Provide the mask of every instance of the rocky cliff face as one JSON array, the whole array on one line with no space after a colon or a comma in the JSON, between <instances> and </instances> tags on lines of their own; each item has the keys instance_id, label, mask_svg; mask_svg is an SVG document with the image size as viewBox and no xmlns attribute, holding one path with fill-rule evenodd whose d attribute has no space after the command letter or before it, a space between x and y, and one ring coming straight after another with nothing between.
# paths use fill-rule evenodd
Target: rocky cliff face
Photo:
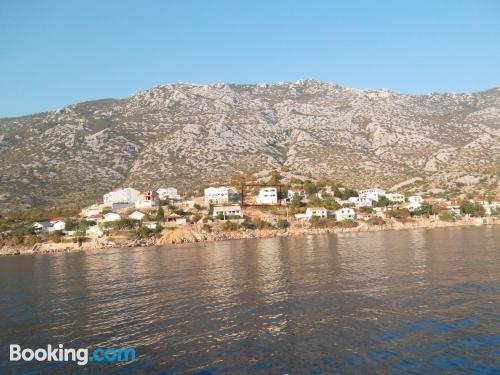
<instances>
[{"instance_id":1,"label":"rocky cliff face","mask_svg":"<svg viewBox=\"0 0 500 375\"><path fill-rule=\"evenodd\" d=\"M1 206L47 204L84 203L119 185L130 185L140 189L169 185L187 187L240 173L280 167L285 164L295 171L309 172L316 177L330 177L351 186L361 188L376 184L388 188L395 186L401 190L468 189L498 191L500 167L500 88L469 94L436 93L421 96L400 94L385 90L359 90L313 80L302 80L295 83L261 84L252 85L236 84L197 85L193 84L169 84L142 91L122 100L109 99L72 105L55 111L16 118L0 119L0 202Z\"/></svg>"}]
</instances>

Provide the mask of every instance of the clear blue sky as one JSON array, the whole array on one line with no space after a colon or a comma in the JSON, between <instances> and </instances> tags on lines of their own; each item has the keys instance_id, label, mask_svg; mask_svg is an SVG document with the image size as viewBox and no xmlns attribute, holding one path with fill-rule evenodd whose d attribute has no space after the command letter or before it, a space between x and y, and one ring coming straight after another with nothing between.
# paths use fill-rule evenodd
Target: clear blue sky
<instances>
[{"instance_id":1,"label":"clear blue sky","mask_svg":"<svg viewBox=\"0 0 500 375\"><path fill-rule=\"evenodd\" d=\"M266 1L248 0L212 1L40 0L0 0L0 118L54 109L80 101L109 97L122 98L143 89L169 82L263 82L294 81L300 78L309 77L354 87L387 88L400 92L423 93L434 91L477 91L500 85L500 1L473 0L393 1L374 0L362 1Z\"/></svg>"}]
</instances>

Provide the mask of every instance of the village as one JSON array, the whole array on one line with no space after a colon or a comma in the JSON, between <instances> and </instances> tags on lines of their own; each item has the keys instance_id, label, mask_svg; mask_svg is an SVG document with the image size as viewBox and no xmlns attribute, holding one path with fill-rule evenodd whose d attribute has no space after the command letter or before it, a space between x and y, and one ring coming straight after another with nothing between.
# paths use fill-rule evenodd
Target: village
<instances>
[{"instance_id":1,"label":"village","mask_svg":"<svg viewBox=\"0 0 500 375\"><path fill-rule=\"evenodd\" d=\"M208 186L190 193L181 193L174 187L163 187L142 192L132 187L118 188L103 195L102 201L81 209L77 215L52 217L27 223L23 233L17 236L16 245L29 245L35 250L43 243L74 243L78 246L90 242L89 246L136 245L148 245L223 239L261 237L263 232L280 234L307 233L315 230L340 231L358 231L386 229L407 226L429 226L441 223L464 223L477 225L498 223L497 218L500 214L500 202L493 199L479 199L471 197L440 197L417 195L406 195L396 192L388 192L378 186L358 191L329 183L296 178L285 181L278 180L276 172L271 172L267 181L257 184L226 186ZM9 230L1 232L4 240L9 238Z\"/></svg>"}]
</instances>

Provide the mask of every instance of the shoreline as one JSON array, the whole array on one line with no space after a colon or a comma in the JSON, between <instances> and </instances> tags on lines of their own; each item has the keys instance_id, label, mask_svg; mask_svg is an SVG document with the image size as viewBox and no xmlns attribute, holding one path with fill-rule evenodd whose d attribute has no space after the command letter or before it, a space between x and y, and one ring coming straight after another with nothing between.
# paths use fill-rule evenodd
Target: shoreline
<instances>
[{"instance_id":1,"label":"shoreline","mask_svg":"<svg viewBox=\"0 0 500 375\"><path fill-rule=\"evenodd\" d=\"M93 251L100 251L111 249L137 247L168 247L172 245L203 243L209 243L221 241L252 239L260 239L282 237L292 237L308 235L354 233L374 232L421 229L475 226L485 226L500 225L500 220L493 218L481 218L484 223L477 224L477 219L469 219L453 222L425 219L420 219L407 223L393 221L388 224L378 226L362 223L359 227L349 228L340 228L336 227L326 228L312 228L304 226L298 226L285 229L258 229L239 231L223 231L205 232L199 227L186 226L158 237L131 240L123 242L116 242L105 239L96 239L79 244L72 242L62 242L58 243L50 242L38 243L31 247L15 246L5 246L0 249L0 256L29 255L39 255L66 252Z\"/></svg>"}]
</instances>

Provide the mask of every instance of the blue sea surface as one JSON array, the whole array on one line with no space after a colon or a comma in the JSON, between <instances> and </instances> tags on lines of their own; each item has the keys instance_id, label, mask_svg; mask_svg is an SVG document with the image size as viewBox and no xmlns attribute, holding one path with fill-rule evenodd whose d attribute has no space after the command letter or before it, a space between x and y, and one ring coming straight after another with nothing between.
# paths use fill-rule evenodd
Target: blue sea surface
<instances>
[{"instance_id":1,"label":"blue sea surface","mask_svg":"<svg viewBox=\"0 0 500 375\"><path fill-rule=\"evenodd\" d=\"M0 373L17 373L214 374L500 374L500 227L477 227L311 236L237 241L158 248L115 249L103 251L0 258ZM61 344L73 348L124 347L136 348L137 358L134 362L104 363L92 362L84 366L61 362L9 362L9 346L12 342L30 349Z\"/></svg>"}]
</instances>

